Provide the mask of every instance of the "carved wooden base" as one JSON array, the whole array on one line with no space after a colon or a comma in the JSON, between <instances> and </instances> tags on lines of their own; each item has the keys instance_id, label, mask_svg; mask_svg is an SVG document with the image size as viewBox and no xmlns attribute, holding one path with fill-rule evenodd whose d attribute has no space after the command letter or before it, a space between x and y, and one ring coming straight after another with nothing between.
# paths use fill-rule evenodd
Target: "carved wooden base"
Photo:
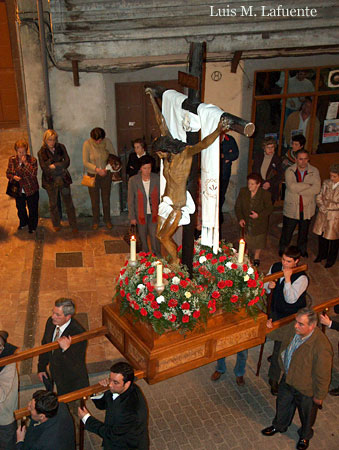
<instances>
[{"instance_id":1,"label":"carved wooden base","mask_svg":"<svg viewBox=\"0 0 339 450\"><path fill-rule=\"evenodd\" d=\"M221 357L231 355L243 350L263 343L265 339L266 322L267 318L265 314L260 313L256 320L248 317L245 312L233 313L220 313L209 318L205 328L183 335L176 331L168 332L160 336L156 334L151 326L142 322L133 323L133 317L128 315L120 316L119 304L116 302L103 307L103 323L108 329L108 338L134 367L144 371L146 380L150 385L209 363Z\"/></svg>"}]
</instances>

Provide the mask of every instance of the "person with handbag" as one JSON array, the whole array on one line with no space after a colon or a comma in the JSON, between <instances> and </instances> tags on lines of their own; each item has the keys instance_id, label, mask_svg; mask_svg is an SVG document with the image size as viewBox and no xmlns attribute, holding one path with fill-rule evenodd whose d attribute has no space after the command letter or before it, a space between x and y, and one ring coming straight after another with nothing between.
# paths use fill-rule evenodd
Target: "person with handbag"
<instances>
[{"instance_id":1,"label":"person with handbag","mask_svg":"<svg viewBox=\"0 0 339 450\"><path fill-rule=\"evenodd\" d=\"M58 135L55 130L50 129L44 132L42 146L38 153L39 164L42 170L42 187L48 192L50 213L54 231L60 231L60 216L57 203L59 191L65 205L69 223L74 233L78 232L76 216L75 210L72 199L70 186L72 183L72 179L69 173L68 168L70 164L70 160L65 146L58 142Z\"/></svg>"},{"instance_id":2,"label":"person with handbag","mask_svg":"<svg viewBox=\"0 0 339 450\"><path fill-rule=\"evenodd\" d=\"M88 177L94 178L94 185L88 187L92 207L93 221L92 230L98 230L100 219L100 194L101 196L102 206L105 225L108 229L112 229L112 226L110 212L110 199L112 179L112 174L106 168L110 153L116 155L116 152L109 138L106 138L106 132L101 128L98 127L91 130L90 138L83 143L83 164Z\"/></svg>"},{"instance_id":3,"label":"person with handbag","mask_svg":"<svg viewBox=\"0 0 339 450\"><path fill-rule=\"evenodd\" d=\"M9 158L6 174L9 181L8 183L7 194L15 198L18 217L20 221L19 223L18 230L22 229L28 225L28 229L29 233L33 233L36 229L38 224L38 213L39 191L39 186L37 178L37 159L27 153L28 149L28 143L24 140L17 140L14 145L16 155Z\"/></svg>"}]
</instances>

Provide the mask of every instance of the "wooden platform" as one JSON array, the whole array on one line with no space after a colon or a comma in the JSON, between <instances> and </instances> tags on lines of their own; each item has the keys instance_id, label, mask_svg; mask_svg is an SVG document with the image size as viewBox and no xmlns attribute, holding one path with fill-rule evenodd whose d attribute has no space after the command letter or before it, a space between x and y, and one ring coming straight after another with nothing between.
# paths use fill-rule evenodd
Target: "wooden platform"
<instances>
[{"instance_id":1,"label":"wooden platform","mask_svg":"<svg viewBox=\"0 0 339 450\"><path fill-rule=\"evenodd\" d=\"M204 329L183 335L176 331L166 333L161 336L155 333L151 326L142 322L133 323L133 317L128 315L120 317L119 302L103 306L103 323L108 329L107 337L133 366L144 371L146 380L150 385L209 363L221 357L234 354L242 350L256 346L264 342L266 333L266 322L267 318L265 314L260 313L256 320L248 317L245 312L233 314L221 312L210 317Z\"/></svg>"}]
</instances>

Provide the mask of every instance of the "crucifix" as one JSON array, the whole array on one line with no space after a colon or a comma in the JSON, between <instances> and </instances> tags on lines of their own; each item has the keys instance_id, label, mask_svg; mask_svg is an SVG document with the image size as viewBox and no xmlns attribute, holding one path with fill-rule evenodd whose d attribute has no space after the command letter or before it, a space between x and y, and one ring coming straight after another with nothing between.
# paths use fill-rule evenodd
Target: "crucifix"
<instances>
[{"instance_id":1,"label":"crucifix","mask_svg":"<svg viewBox=\"0 0 339 450\"><path fill-rule=\"evenodd\" d=\"M153 148L164 163L164 174L166 181L165 195L159 209L157 236L169 253L174 263L179 261L176 252L176 246L172 237L177 228L184 213L183 208L186 203L186 188L192 198L196 198L198 171L198 153L207 148L217 139L220 134L230 129L249 136L254 133L254 126L242 119L220 110L218 117L219 123L214 131L209 133L203 140L199 142L199 132L186 131L186 142L172 138L166 122L156 102L155 97L161 98L166 89L159 87L146 87L146 92L150 97L155 114L162 136L153 144ZM190 75L179 72L179 80L183 80L189 87L188 97L182 103L180 108L196 115L201 101L203 65L205 50L205 43L192 43L190 50ZM194 243L194 216L192 213L190 222L183 226L183 252L182 261L188 268L191 275ZM163 215L164 208L169 210ZM190 197L187 197L187 205Z\"/></svg>"}]
</instances>

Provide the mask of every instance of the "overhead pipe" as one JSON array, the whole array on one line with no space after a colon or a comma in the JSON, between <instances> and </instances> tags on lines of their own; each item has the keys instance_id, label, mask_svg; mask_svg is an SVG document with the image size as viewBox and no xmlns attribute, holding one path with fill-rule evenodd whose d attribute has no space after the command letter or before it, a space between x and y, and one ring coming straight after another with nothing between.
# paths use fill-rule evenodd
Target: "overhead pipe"
<instances>
[{"instance_id":1,"label":"overhead pipe","mask_svg":"<svg viewBox=\"0 0 339 450\"><path fill-rule=\"evenodd\" d=\"M42 0L37 0L38 19L39 27L40 44L41 54L41 60L43 71L43 78L45 95L46 109L46 116L47 124L49 129L53 129L53 121L51 108L50 89L49 84L48 67L47 58L46 43L44 27L44 23L43 16L44 16Z\"/></svg>"}]
</instances>

